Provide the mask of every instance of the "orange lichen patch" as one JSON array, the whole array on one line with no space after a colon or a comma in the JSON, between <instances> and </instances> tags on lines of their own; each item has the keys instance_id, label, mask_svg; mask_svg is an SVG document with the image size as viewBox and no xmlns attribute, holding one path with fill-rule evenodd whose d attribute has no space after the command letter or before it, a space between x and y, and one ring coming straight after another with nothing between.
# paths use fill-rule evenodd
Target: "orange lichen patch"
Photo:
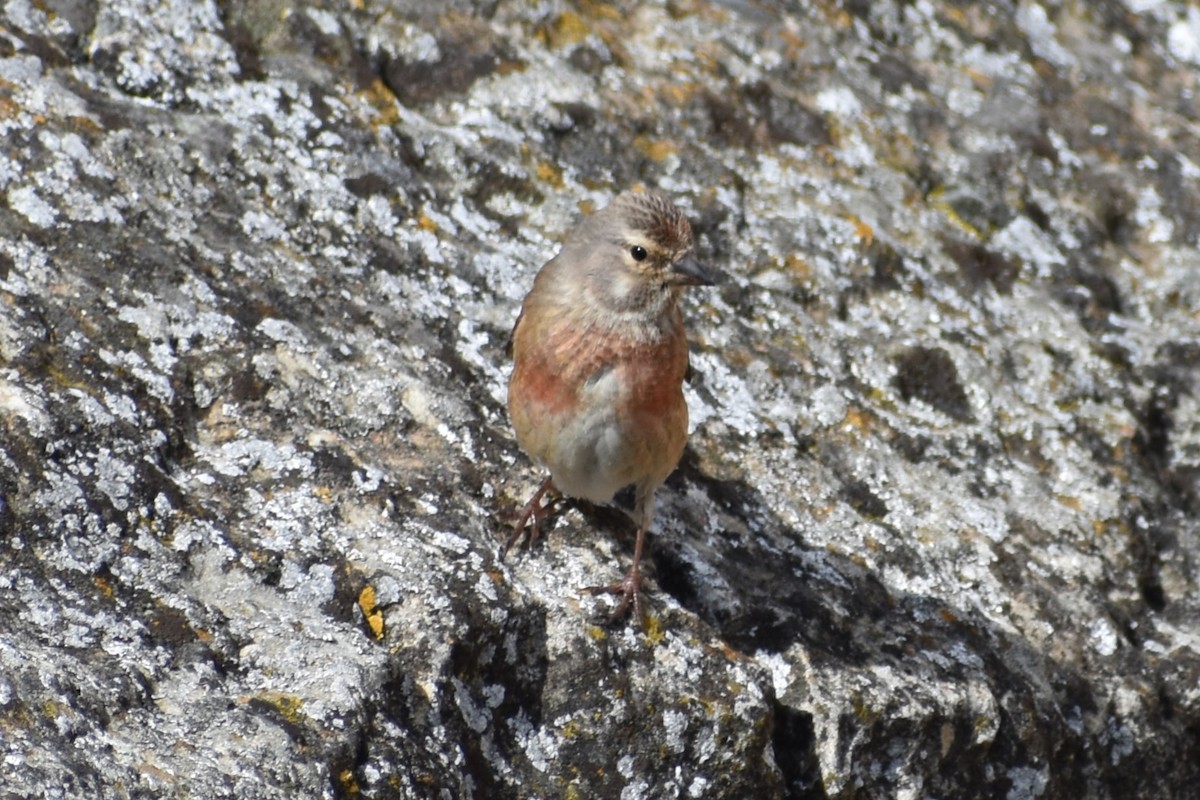
<instances>
[{"instance_id":1,"label":"orange lichen patch","mask_svg":"<svg viewBox=\"0 0 1200 800\"><path fill-rule=\"evenodd\" d=\"M943 199L945 192L944 188L939 187L928 194L930 205L945 216L951 223L974 238L983 239L981 232L974 226L961 217L955 208L948 202Z\"/></svg>"},{"instance_id":2,"label":"orange lichen patch","mask_svg":"<svg viewBox=\"0 0 1200 800\"><path fill-rule=\"evenodd\" d=\"M825 18L831 27L837 30L844 30L850 27L853 23L853 16L838 4L834 3L823 3L820 9L823 13Z\"/></svg>"},{"instance_id":3,"label":"orange lichen patch","mask_svg":"<svg viewBox=\"0 0 1200 800\"><path fill-rule=\"evenodd\" d=\"M678 152L678 147L675 143L668 140L653 140L644 136L639 136L634 139L634 145L648 157L657 162L661 162Z\"/></svg>"},{"instance_id":4,"label":"orange lichen patch","mask_svg":"<svg viewBox=\"0 0 1200 800\"><path fill-rule=\"evenodd\" d=\"M671 83L663 86L659 95L668 102L674 105L685 105L704 89L699 83L692 81L681 81L683 82ZM687 65L680 64L681 68Z\"/></svg>"},{"instance_id":5,"label":"orange lichen patch","mask_svg":"<svg viewBox=\"0 0 1200 800\"><path fill-rule=\"evenodd\" d=\"M803 256L794 253L788 255L784 261L784 266L786 270L802 281L810 281L812 277L812 269L811 265Z\"/></svg>"},{"instance_id":6,"label":"orange lichen patch","mask_svg":"<svg viewBox=\"0 0 1200 800\"><path fill-rule=\"evenodd\" d=\"M847 427L852 428L864 434L869 433L872 426L873 416L858 408L850 407L842 421L843 427Z\"/></svg>"},{"instance_id":7,"label":"orange lichen patch","mask_svg":"<svg viewBox=\"0 0 1200 800\"><path fill-rule=\"evenodd\" d=\"M382 611L378 609L376 591L373 586L367 585L360 592L358 602L367 624L372 634L376 640L382 640L384 636L384 619Z\"/></svg>"},{"instance_id":8,"label":"orange lichen patch","mask_svg":"<svg viewBox=\"0 0 1200 800\"><path fill-rule=\"evenodd\" d=\"M583 0L576 5L581 13L589 18L614 21L620 20L622 16L621 10L613 4L594 0Z\"/></svg>"},{"instance_id":9,"label":"orange lichen patch","mask_svg":"<svg viewBox=\"0 0 1200 800\"><path fill-rule=\"evenodd\" d=\"M705 3L696 2L696 0L676 0L673 2L668 2L666 10L669 16L675 20L684 19L690 16L701 15L706 11L710 11L709 4ZM714 12L710 18L717 19L724 18Z\"/></svg>"},{"instance_id":10,"label":"orange lichen patch","mask_svg":"<svg viewBox=\"0 0 1200 800\"><path fill-rule=\"evenodd\" d=\"M555 49L575 45L585 40L591 31L591 27L580 14L569 10L559 15L553 20L540 28L537 34L550 48Z\"/></svg>"},{"instance_id":11,"label":"orange lichen patch","mask_svg":"<svg viewBox=\"0 0 1200 800\"><path fill-rule=\"evenodd\" d=\"M266 705L276 710L284 720L294 725L301 725L306 721L302 710L304 704L302 699L297 695L274 691L265 691L255 695L239 697L239 701L247 704Z\"/></svg>"},{"instance_id":12,"label":"orange lichen patch","mask_svg":"<svg viewBox=\"0 0 1200 800\"><path fill-rule=\"evenodd\" d=\"M496 75L507 75L519 73L524 71L528 68L528 64L524 61L519 59L500 59L495 68Z\"/></svg>"},{"instance_id":13,"label":"orange lichen patch","mask_svg":"<svg viewBox=\"0 0 1200 800\"><path fill-rule=\"evenodd\" d=\"M1082 501L1077 497L1062 495L1057 495L1056 498L1059 503L1071 510L1077 512L1082 509Z\"/></svg>"},{"instance_id":14,"label":"orange lichen patch","mask_svg":"<svg viewBox=\"0 0 1200 800\"><path fill-rule=\"evenodd\" d=\"M757 353L762 352L758 350L730 349L725 352L727 365L735 369L742 369L746 368L757 360Z\"/></svg>"},{"instance_id":15,"label":"orange lichen patch","mask_svg":"<svg viewBox=\"0 0 1200 800\"><path fill-rule=\"evenodd\" d=\"M338 781L343 791L345 796L354 796L360 794L361 790L355 778L353 771L349 769L344 769L338 775Z\"/></svg>"},{"instance_id":16,"label":"orange lichen patch","mask_svg":"<svg viewBox=\"0 0 1200 800\"><path fill-rule=\"evenodd\" d=\"M644 631L646 639L650 645L654 646L660 644L664 641L666 634L666 629L662 622L661 618L656 615L650 614L644 619Z\"/></svg>"},{"instance_id":17,"label":"orange lichen patch","mask_svg":"<svg viewBox=\"0 0 1200 800\"><path fill-rule=\"evenodd\" d=\"M370 123L371 130L377 130L382 127L389 127L398 124L400 120L399 111L395 95L380 78L372 82L361 92L370 106L376 110L377 116Z\"/></svg>"},{"instance_id":18,"label":"orange lichen patch","mask_svg":"<svg viewBox=\"0 0 1200 800\"><path fill-rule=\"evenodd\" d=\"M808 40L802 36L798 31L792 30L785 26L776 30L775 32L784 44L783 55L788 61L796 61L800 60L800 55L808 45Z\"/></svg>"},{"instance_id":19,"label":"orange lichen patch","mask_svg":"<svg viewBox=\"0 0 1200 800\"><path fill-rule=\"evenodd\" d=\"M416 217L417 226L421 229L431 232L435 232L439 229L437 223L430 217L422 213Z\"/></svg>"},{"instance_id":20,"label":"orange lichen patch","mask_svg":"<svg viewBox=\"0 0 1200 800\"><path fill-rule=\"evenodd\" d=\"M334 502L334 496L332 492L328 487L322 486L314 488L314 493L322 504L329 505Z\"/></svg>"},{"instance_id":21,"label":"orange lichen patch","mask_svg":"<svg viewBox=\"0 0 1200 800\"><path fill-rule=\"evenodd\" d=\"M693 53L696 63L702 73L711 75L719 74L719 71L729 58L729 50L716 42L707 42L699 45Z\"/></svg>"},{"instance_id":22,"label":"orange lichen patch","mask_svg":"<svg viewBox=\"0 0 1200 800\"><path fill-rule=\"evenodd\" d=\"M873 241L874 233L873 228L863 220L852 214L848 219L854 224L856 235L869 245Z\"/></svg>"},{"instance_id":23,"label":"orange lichen patch","mask_svg":"<svg viewBox=\"0 0 1200 800\"><path fill-rule=\"evenodd\" d=\"M939 9L939 13L949 20L958 25L966 27L969 23L966 14L960 9L949 6L946 7Z\"/></svg>"},{"instance_id":24,"label":"orange lichen patch","mask_svg":"<svg viewBox=\"0 0 1200 800\"><path fill-rule=\"evenodd\" d=\"M554 164L544 161L537 164L535 169L535 173L538 179L549 184L555 188L560 189L564 186L563 174L561 168Z\"/></svg>"},{"instance_id":25,"label":"orange lichen patch","mask_svg":"<svg viewBox=\"0 0 1200 800\"><path fill-rule=\"evenodd\" d=\"M811 516L819 522L827 520L840 506L835 505L826 505L822 506L812 506L808 509Z\"/></svg>"},{"instance_id":26,"label":"orange lichen patch","mask_svg":"<svg viewBox=\"0 0 1200 800\"><path fill-rule=\"evenodd\" d=\"M94 120L85 116L73 116L66 119L73 129L82 133L95 135L104 132L104 128Z\"/></svg>"},{"instance_id":27,"label":"orange lichen patch","mask_svg":"<svg viewBox=\"0 0 1200 800\"><path fill-rule=\"evenodd\" d=\"M114 589L110 581L103 576L96 576L92 579L94 584L103 596L107 599L112 599L115 594Z\"/></svg>"}]
</instances>

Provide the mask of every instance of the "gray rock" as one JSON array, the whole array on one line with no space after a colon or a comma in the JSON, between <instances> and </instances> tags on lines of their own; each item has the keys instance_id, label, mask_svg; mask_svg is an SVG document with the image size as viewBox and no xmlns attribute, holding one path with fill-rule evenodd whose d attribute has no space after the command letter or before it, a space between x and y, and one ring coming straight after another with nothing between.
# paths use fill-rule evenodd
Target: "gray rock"
<instances>
[{"instance_id":1,"label":"gray rock","mask_svg":"<svg viewBox=\"0 0 1200 800\"><path fill-rule=\"evenodd\" d=\"M1200 782L1200 247L1200 153L1195 96L1200 20L1182 3L997 7L941 3L438 4L7 0L0 7L0 791L6 797L1180 798ZM507 335L526 287L579 213L638 181L667 190L695 222L701 256L728 279L687 299L696 378L687 389L695 428L684 462L662 492L652 551L652 615L643 626L603 626L611 602L578 589L617 578L629 562L633 528L621 510L564 504L542 546L497 560L508 518L542 478L513 443L504 408Z\"/></svg>"}]
</instances>

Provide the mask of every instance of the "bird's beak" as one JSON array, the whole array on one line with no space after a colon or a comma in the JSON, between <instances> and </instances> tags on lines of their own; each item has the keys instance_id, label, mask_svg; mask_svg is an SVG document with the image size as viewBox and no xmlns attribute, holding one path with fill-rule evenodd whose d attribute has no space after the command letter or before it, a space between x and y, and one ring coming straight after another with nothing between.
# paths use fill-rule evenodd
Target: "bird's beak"
<instances>
[{"instance_id":1,"label":"bird's beak","mask_svg":"<svg viewBox=\"0 0 1200 800\"><path fill-rule=\"evenodd\" d=\"M669 281L673 285L713 285L717 282L712 275L690 254L672 264Z\"/></svg>"}]
</instances>

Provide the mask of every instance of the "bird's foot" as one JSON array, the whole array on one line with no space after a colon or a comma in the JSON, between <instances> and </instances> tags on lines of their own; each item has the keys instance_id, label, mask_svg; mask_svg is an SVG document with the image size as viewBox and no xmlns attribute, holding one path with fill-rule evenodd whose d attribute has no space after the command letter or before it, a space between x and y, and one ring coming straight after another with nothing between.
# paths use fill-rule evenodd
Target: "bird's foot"
<instances>
[{"instance_id":1,"label":"bird's foot","mask_svg":"<svg viewBox=\"0 0 1200 800\"><path fill-rule=\"evenodd\" d=\"M621 581L607 586L599 586L585 587L580 590L584 593L593 595L604 594L612 594L620 597L618 604L610 616L608 624L614 624L624 617L632 606L635 618L639 623L644 619L642 601L642 584L643 580L639 565L635 563Z\"/></svg>"},{"instance_id":2,"label":"bird's foot","mask_svg":"<svg viewBox=\"0 0 1200 800\"><path fill-rule=\"evenodd\" d=\"M547 478L529 501L521 510L518 515L512 532L508 539L501 549L499 555L501 562L505 559L508 551L525 536L529 546L534 546L540 537L542 520L548 515L554 500L552 500L543 505L540 500L547 492L553 488L552 478Z\"/></svg>"}]
</instances>

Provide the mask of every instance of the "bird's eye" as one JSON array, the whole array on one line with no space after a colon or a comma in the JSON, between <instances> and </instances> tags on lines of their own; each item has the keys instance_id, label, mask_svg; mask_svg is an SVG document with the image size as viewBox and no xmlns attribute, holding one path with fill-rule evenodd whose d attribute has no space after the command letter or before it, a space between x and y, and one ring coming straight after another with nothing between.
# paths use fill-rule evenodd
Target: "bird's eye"
<instances>
[{"instance_id":1,"label":"bird's eye","mask_svg":"<svg viewBox=\"0 0 1200 800\"><path fill-rule=\"evenodd\" d=\"M643 247L639 245L635 245L631 247L630 253L634 260L638 262L644 261L648 255L647 250Z\"/></svg>"}]
</instances>

